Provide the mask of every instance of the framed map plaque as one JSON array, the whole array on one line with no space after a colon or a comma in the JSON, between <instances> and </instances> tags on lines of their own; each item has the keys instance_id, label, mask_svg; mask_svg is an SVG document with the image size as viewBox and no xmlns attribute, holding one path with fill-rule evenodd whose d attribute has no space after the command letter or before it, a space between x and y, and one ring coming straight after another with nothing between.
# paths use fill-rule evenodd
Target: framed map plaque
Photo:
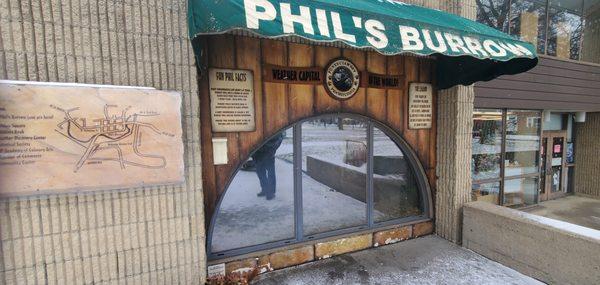
<instances>
[{"instance_id":1,"label":"framed map plaque","mask_svg":"<svg viewBox=\"0 0 600 285\"><path fill-rule=\"evenodd\" d=\"M175 92L138 88L67 84L47 84L23 82L0 81L0 195L9 196L50 192L124 188L161 184L176 184L184 181L184 172L181 115L181 96Z\"/></svg>"}]
</instances>

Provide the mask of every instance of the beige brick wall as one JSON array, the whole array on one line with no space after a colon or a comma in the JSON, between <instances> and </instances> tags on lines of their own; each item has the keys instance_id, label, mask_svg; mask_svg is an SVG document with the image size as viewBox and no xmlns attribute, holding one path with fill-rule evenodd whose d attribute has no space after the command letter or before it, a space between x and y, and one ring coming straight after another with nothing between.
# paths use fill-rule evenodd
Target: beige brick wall
<instances>
[{"instance_id":1,"label":"beige brick wall","mask_svg":"<svg viewBox=\"0 0 600 285\"><path fill-rule=\"evenodd\" d=\"M575 146L575 182L574 193L594 197L600 199L600 177L599 173L600 165L600 145L599 141L600 135L600 113L587 113L586 123L576 123Z\"/></svg>"},{"instance_id":2,"label":"beige brick wall","mask_svg":"<svg viewBox=\"0 0 600 285\"><path fill-rule=\"evenodd\" d=\"M461 243L462 233L462 207L471 200L471 176L472 134L474 99L474 87L470 86L459 86L438 92L438 119L437 161L436 174L438 178L435 205L435 214L436 218L435 225L436 234L444 238L457 243ZM441 0L439 4L439 9L460 15L469 19L476 19L476 5L475 0Z\"/></svg>"},{"instance_id":3,"label":"beige brick wall","mask_svg":"<svg viewBox=\"0 0 600 285\"><path fill-rule=\"evenodd\" d=\"M54 284L125 283L146 284L197 284L205 280L205 239L200 165L199 122L196 72L186 26L187 0L122 1L110 0L1 0L0 5L0 79L148 86L168 90L176 90L183 94L183 118L186 172L186 184L178 187L151 187L82 194L47 195L23 198L0 199L0 284Z\"/></svg>"}]
</instances>

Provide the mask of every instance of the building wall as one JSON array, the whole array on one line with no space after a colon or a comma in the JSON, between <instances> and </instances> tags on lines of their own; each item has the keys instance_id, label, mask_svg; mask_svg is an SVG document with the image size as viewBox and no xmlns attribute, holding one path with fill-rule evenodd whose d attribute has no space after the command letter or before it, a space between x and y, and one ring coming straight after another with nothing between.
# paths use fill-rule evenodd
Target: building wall
<instances>
[{"instance_id":1,"label":"building wall","mask_svg":"<svg viewBox=\"0 0 600 285\"><path fill-rule=\"evenodd\" d=\"M136 188L85 194L80 193L0 199L0 284L57 284L110 283L135 281L140 284L202 284L205 278L204 225L200 162L199 131L199 101L197 95L197 80L193 54L189 42L186 19L187 9L185 0L123 1L57 0L24 1L20 0L0 1L0 79L145 86L178 91L183 94L183 118L186 173L186 183L180 186Z\"/></svg>"},{"instance_id":2,"label":"building wall","mask_svg":"<svg viewBox=\"0 0 600 285\"><path fill-rule=\"evenodd\" d=\"M574 193L579 194L586 195L591 197L600 198L600 177L599 173L600 165L600 146L598 138L600 138L600 113L587 113L587 117L585 123L576 123L575 158L575 184Z\"/></svg>"},{"instance_id":3,"label":"building wall","mask_svg":"<svg viewBox=\"0 0 600 285\"><path fill-rule=\"evenodd\" d=\"M492 81L477 83L475 89L476 94L475 105L481 108L500 108L561 110L572 111L600 111L600 65L587 64L547 57L540 57L539 64L531 70L522 74L502 76Z\"/></svg>"}]
</instances>

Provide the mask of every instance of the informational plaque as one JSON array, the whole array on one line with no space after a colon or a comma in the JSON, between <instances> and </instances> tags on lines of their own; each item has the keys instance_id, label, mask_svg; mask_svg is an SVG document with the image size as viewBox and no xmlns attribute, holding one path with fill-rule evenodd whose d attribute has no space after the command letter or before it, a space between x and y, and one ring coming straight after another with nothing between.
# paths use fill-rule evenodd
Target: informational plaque
<instances>
[{"instance_id":1,"label":"informational plaque","mask_svg":"<svg viewBox=\"0 0 600 285\"><path fill-rule=\"evenodd\" d=\"M254 100L253 75L252 71L246 70L218 69L209 69L209 79L211 108L212 128L213 132L242 132L255 130L255 115Z\"/></svg>"},{"instance_id":2,"label":"informational plaque","mask_svg":"<svg viewBox=\"0 0 600 285\"><path fill-rule=\"evenodd\" d=\"M432 99L433 89L431 84L423 83L411 83L409 90L409 129L430 129L432 126L432 116L433 106Z\"/></svg>"},{"instance_id":3,"label":"informational plaque","mask_svg":"<svg viewBox=\"0 0 600 285\"><path fill-rule=\"evenodd\" d=\"M47 192L79 191L136 187L147 185L175 184L184 182L184 172L181 115L181 97L178 93L151 89L106 87L93 85L48 85L37 83L0 81L0 196L24 195Z\"/></svg>"}]
</instances>

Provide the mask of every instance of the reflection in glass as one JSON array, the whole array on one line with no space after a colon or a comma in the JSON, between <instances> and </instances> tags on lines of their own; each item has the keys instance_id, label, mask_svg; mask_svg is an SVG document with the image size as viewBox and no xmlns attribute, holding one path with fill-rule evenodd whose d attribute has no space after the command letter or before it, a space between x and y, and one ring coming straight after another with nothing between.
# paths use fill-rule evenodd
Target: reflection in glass
<instances>
[{"instance_id":1,"label":"reflection in glass","mask_svg":"<svg viewBox=\"0 0 600 285\"><path fill-rule=\"evenodd\" d=\"M293 134L292 129L287 129L270 139L258 150L252 155L252 159L245 162L240 170L233 179L222 201L214 223L211 251L217 252L294 238L294 201L293 180Z\"/></svg>"},{"instance_id":2,"label":"reflection in glass","mask_svg":"<svg viewBox=\"0 0 600 285\"><path fill-rule=\"evenodd\" d=\"M583 0L549 0L549 24L548 33L547 54L561 58L577 60L579 57L580 46L582 35L582 16Z\"/></svg>"},{"instance_id":3,"label":"reflection in glass","mask_svg":"<svg viewBox=\"0 0 600 285\"><path fill-rule=\"evenodd\" d=\"M481 109L474 111L473 120L472 157L472 179L475 180L498 178L500 174L502 135L502 110L487 110Z\"/></svg>"},{"instance_id":4,"label":"reflection in glass","mask_svg":"<svg viewBox=\"0 0 600 285\"><path fill-rule=\"evenodd\" d=\"M409 216L415 216L421 214L418 187L409 163L403 152L398 147L384 132L377 128L373 128L373 163L374 211L374 222L382 222Z\"/></svg>"},{"instance_id":5,"label":"reflection in glass","mask_svg":"<svg viewBox=\"0 0 600 285\"><path fill-rule=\"evenodd\" d=\"M510 29L510 33L519 37L524 40L532 43L538 47L538 53L545 53L546 29L546 0L520 0L518 1L511 1Z\"/></svg>"},{"instance_id":6,"label":"reflection in glass","mask_svg":"<svg viewBox=\"0 0 600 285\"><path fill-rule=\"evenodd\" d=\"M485 183L481 183L473 182L472 201L482 201L497 204L499 203L500 187L500 182Z\"/></svg>"},{"instance_id":7,"label":"reflection in glass","mask_svg":"<svg viewBox=\"0 0 600 285\"><path fill-rule=\"evenodd\" d=\"M584 0L584 27L583 36L584 34L581 60L596 63L600 63L600 44L598 44L600 41L600 1L596 0Z\"/></svg>"},{"instance_id":8,"label":"reflection in glass","mask_svg":"<svg viewBox=\"0 0 600 285\"><path fill-rule=\"evenodd\" d=\"M537 203L537 198L539 186L538 183L538 178L523 178L519 179L505 180L504 191L504 206L513 207L518 207L522 206L531 205Z\"/></svg>"},{"instance_id":9,"label":"reflection in glass","mask_svg":"<svg viewBox=\"0 0 600 285\"><path fill-rule=\"evenodd\" d=\"M305 235L311 235L328 231L353 227L366 224L366 182L367 160L367 122L331 116L305 121L302 125L302 173L303 213L304 231Z\"/></svg>"},{"instance_id":10,"label":"reflection in glass","mask_svg":"<svg viewBox=\"0 0 600 285\"><path fill-rule=\"evenodd\" d=\"M510 7L510 0L480 0L476 1L477 9L477 22L482 23L489 26L504 32L508 32L508 22Z\"/></svg>"},{"instance_id":11,"label":"reflection in glass","mask_svg":"<svg viewBox=\"0 0 600 285\"><path fill-rule=\"evenodd\" d=\"M506 146L505 169L505 177L517 176L521 175L538 173L539 169L540 135L540 129L541 113L537 111L530 111L508 110L506 122Z\"/></svg>"}]
</instances>

